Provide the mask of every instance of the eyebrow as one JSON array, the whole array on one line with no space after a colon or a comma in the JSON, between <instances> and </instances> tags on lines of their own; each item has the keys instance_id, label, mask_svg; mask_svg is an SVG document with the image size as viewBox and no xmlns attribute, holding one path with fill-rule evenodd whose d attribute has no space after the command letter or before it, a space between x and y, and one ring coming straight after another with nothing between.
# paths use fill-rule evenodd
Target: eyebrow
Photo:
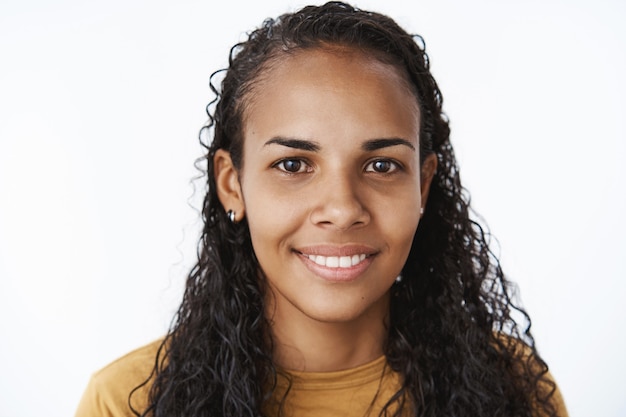
<instances>
[{"instance_id":1,"label":"eyebrow","mask_svg":"<svg viewBox=\"0 0 626 417\"><path fill-rule=\"evenodd\" d=\"M274 137L266 142L264 146L272 144L276 144L292 148L313 152L317 152L321 150L321 146L317 143L313 141L300 139L279 137ZM362 149L369 152L389 147L400 145L406 146L415 151L414 145L406 139L398 138L378 138L376 139L371 139L364 142L361 146Z\"/></svg>"},{"instance_id":2,"label":"eyebrow","mask_svg":"<svg viewBox=\"0 0 626 417\"><path fill-rule=\"evenodd\" d=\"M299 139L279 137L274 137L266 142L264 145L265 146L272 144L276 144L292 148L297 149L314 152L318 152L321 148L320 145L312 141Z\"/></svg>"},{"instance_id":3,"label":"eyebrow","mask_svg":"<svg viewBox=\"0 0 626 417\"><path fill-rule=\"evenodd\" d=\"M373 151L384 148L393 146L402 145L406 146L413 150L416 150L412 143L405 139L399 138L380 138L378 139L373 139L365 141L361 146L362 149L366 151Z\"/></svg>"}]
</instances>

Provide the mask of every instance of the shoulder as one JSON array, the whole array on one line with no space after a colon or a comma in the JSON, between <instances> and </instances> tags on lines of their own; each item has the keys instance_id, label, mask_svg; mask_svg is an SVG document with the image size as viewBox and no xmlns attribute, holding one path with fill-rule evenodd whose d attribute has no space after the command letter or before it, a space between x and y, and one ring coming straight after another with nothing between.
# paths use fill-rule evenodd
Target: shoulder
<instances>
[{"instance_id":1,"label":"shoulder","mask_svg":"<svg viewBox=\"0 0 626 417\"><path fill-rule=\"evenodd\" d=\"M535 409L534 417L546 417L546 413L540 410L539 403L549 402L558 417L568 417L567 409L563 397L556 381L550 371L548 366L533 347L521 340L505 334L500 333L496 333L494 338L501 342L497 347L508 350L513 356L519 358L517 365L514 370L517 374L530 379L537 378L536 392L531 399Z\"/></svg>"},{"instance_id":2,"label":"shoulder","mask_svg":"<svg viewBox=\"0 0 626 417\"><path fill-rule=\"evenodd\" d=\"M156 361L157 353L162 343L161 339L132 351L121 357L93 374L82 398L75 417L99 416L106 417L136 417L130 406L141 413L147 405L150 383L145 384L136 390L130 399L131 392L145 382L149 380Z\"/></svg>"}]
</instances>

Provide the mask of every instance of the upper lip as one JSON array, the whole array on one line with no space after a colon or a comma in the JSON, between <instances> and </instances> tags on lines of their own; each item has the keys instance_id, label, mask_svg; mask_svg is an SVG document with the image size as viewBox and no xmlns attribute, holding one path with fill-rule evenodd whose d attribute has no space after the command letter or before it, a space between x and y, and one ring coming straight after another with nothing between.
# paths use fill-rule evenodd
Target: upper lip
<instances>
[{"instance_id":1,"label":"upper lip","mask_svg":"<svg viewBox=\"0 0 626 417\"><path fill-rule=\"evenodd\" d=\"M306 255L314 255L330 257L335 256L339 257L344 256L349 256L365 254L365 255L370 256L376 253L376 250L369 246L358 244L351 244L349 245L344 245L340 246L332 245L317 245L295 248L294 251Z\"/></svg>"}]
</instances>

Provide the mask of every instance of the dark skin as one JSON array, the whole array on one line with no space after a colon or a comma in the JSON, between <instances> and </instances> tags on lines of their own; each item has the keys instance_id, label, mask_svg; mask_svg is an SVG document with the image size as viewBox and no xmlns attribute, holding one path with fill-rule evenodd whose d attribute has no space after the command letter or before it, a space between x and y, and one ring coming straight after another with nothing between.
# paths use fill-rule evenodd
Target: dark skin
<instances>
[{"instance_id":1,"label":"dark skin","mask_svg":"<svg viewBox=\"0 0 626 417\"><path fill-rule=\"evenodd\" d=\"M338 47L302 51L280 58L255 88L244 116L244 164L239 172L233 165L228 152L221 150L214 156L219 199L226 209L235 211L236 221L247 218L254 249L268 286L266 305L274 344L274 362L282 368L304 371L331 371L351 368L371 361L383 355L391 287L406 261L436 167L436 156L430 155L420 165L419 144L420 115L417 103L401 71L359 51Z\"/></svg>"}]
</instances>

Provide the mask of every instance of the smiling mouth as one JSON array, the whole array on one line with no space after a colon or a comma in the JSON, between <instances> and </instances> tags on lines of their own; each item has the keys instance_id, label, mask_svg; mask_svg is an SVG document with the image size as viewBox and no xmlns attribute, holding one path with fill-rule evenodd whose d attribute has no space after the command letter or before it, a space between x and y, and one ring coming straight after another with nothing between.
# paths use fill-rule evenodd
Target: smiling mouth
<instances>
[{"instance_id":1,"label":"smiling mouth","mask_svg":"<svg viewBox=\"0 0 626 417\"><path fill-rule=\"evenodd\" d=\"M350 256L327 256L307 254L302 254L306 257L318 265L325 266L331 268L350 268L355 266L361 263L367 258L367 254L357 254Z\"/></svg>"}]
</instances>

